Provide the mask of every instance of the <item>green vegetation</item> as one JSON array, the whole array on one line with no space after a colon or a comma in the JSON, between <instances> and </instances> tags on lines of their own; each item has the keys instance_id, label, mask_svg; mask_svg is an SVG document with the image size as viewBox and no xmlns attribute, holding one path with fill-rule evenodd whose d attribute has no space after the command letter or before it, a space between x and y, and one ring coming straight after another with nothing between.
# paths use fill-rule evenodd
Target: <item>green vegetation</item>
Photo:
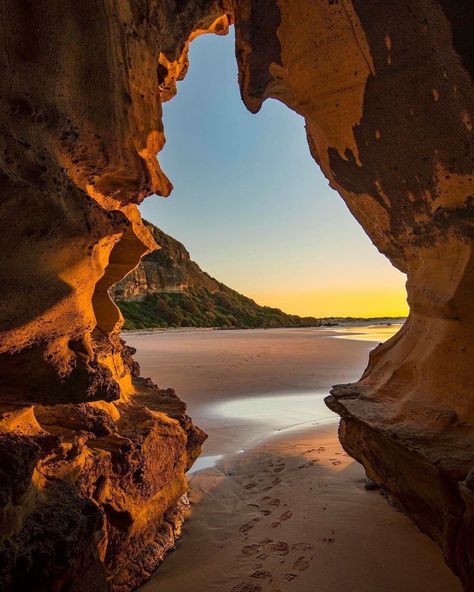
<instances>
[{"instance_id":1,"label":"green vegetation","mask_svg":"<svg viewBox=\"0 0 474 592\"><path fill-rule=\"evenodd\" d=\"M146 295L143 300L121 300L117 302L125 319L124 329L133 330L153 328L186 327L250 328L291 327L320 326L320 321L313 317L302 317L285 313L279 309L259 305L254 301L222 285L221 289L213 293L204 287L195 287L179 293L158 293Z\"/></svg>"}]
</instances>

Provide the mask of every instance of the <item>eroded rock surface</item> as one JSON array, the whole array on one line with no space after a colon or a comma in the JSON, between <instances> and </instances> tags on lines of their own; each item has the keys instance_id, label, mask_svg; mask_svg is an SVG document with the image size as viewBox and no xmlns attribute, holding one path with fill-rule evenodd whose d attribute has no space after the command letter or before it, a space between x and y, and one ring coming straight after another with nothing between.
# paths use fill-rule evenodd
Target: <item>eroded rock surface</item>
<instances>
[{"instance_id":1,"label":"eroded rock surface","mask_svg":"<svg viewBox=\"0 0 474 592\"><path fill-rule=\"evenodd\" d=\"M161 248L154 251L142 259L139 265L122 280L111 288L111 294L114 300L142 300L146 295L164 293L179 293L184 292L190 288L203 288L210 292L217 292L220 288L221 284L201 269L197 263L193 261L184 245L152 224L145 221L145 224Z\"/></svg>"},{"instance_id":2,"label":"eroded rock surface","mask_svg":"<svg viewBox=\"0 0 474 592\"><path fill-rule=\"evenodd\" d=\"M146 579L173 545L180 528L187 492L185 473L199 452L205 435L193 425L177 395L140 380L130 352L118 336L123 320L107 291L124 276L157 244L141 220L137 206L148 194L168 195L172 187L155 158L164 143L160 101L172 97L177 79L186 73L188 41L204 31L225 32L229 20L218 3L211 0L130 2L76 1L15 2L0 1L0 224L0 475L0 589L7 591L129 591Z\"/></svg>"},{"instance_id":3,"label":"eroded rock surface","mask_svg":"<svg viewBox=\"0 0 474 592\"><path fill-rule=\"evenodd\" d=\"M37 590L131 590L154 569L179 528L185 469L197 452L203 435L192 426L178 399L132 377L133 362L119 338L121 315L109 296L109 287L126 275L155 244L135 206L152 192L167 196L172 187L154 157L164 144L160 102L173 96L177 80L186 74L188 42L205 31L224 33L234 12L241 91L247 107L255 113L267 97L278 98L304 117L311 154L380 251L408 276L409 319L398 335L375 350L360 382L336 388L327 403L342 415L341 438L346 448L425 531L441 544L448 561L468 589L473 589L473 345L474 307L472 135L472 8L462 0L318 0L237 0L223 4L216 0L80 1L0 1L0 131L0 287L1 462L0 511L1 587L25 591L33 580Z\"/></svg>"},{"instance_id":4,"label":"eroded rock surface","mask_svg":"<svg viewBox=\"0 0 474 592\"><path fill-rule=\"evenodd\" d=\"M133 589L151 574L173 546L180 530L186 503L187 484L185 473L197 456L205 436L185 414L185 407L172 390L160 391L149 381L135 379L133 397L116 403L97 402L74 404L40 405L28 408L11 405L8 410L4 405L0 418L0 471L2 479L0 494L1 541L0 546L0 578L2 589L18 591L37 590L125 591Z\"/></svg>"}]
</instances>

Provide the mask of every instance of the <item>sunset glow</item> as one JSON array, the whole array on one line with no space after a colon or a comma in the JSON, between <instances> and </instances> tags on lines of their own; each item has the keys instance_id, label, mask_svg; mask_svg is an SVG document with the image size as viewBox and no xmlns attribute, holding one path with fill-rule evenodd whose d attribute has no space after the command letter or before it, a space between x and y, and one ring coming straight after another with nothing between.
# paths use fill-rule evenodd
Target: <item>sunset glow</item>
<instances>
[{"instance_id":1,"label":"sunset glow","mask_svg":"<svg viewBox=\"0 0 474 592\"><path fill-rule=\"evenodd\" d=\"M290 313L303 316L308 315L327 317L332 316L369 317L402 317L408 315L408 306L404 300L406 296L403 289L397 290L393 288L369 289L355 288L350 286L342 287L339 291L331 286L326 289L321 289L316 292L265 292L248 294L259 303L281 308Z\"/></svg>"},{"instance_id":2,"label":"sunset glow","mask_svg":"<svg viewBox=\"0 0 474 592\"><path fill-rule=\"evenodd\" d=\"M267 101L257 115L251 115L245 108L239 96L232 32L228 37L204 36L193 42L190 53L190 67L186 79L179 83L177 96L164 106L164 120L167 144L158 157L164 171L172 181L174 189L169 199L149 198L141 207L143 216L185 245L192 257L206 272L237 291L255 299L259 304L277 307L291 313L319 316L403 316L407 314L405 278L373 245L338 194L331 189L309 152L302 118L277 101Z\"/></svg>"}]
</instances>

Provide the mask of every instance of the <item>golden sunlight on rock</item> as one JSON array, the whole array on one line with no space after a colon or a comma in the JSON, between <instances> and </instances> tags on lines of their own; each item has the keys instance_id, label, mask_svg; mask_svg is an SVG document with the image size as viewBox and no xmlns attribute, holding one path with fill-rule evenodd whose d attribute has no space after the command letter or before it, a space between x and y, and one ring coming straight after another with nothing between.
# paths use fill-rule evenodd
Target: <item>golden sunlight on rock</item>
<instances>
[{"instance_id":1,"label":"golden sunlight on rock","mask_svg":"<svg viewBox=\"0 0 474 592\"><path fill-rule=\"evenodd\" d=\"M276 98L304 117L310 153L381 253L406 275L410 317L398 333L373 350L361 380L335 386L326 404L342 417L339 434L344 451L362 464L370 481L436 542L466 591L474 589L474 418L472 353L474 344L474 204L472 174L472 7L460 0L413 0L409 3L371 0L182 0L23 2L1 1L0 282L0 588L6 592L130 592L146 582L176 543L188 505L186 473L199 455L206 434L193 423L173 389L161 390L149 379L141 378L134 350L121 339L122 316L109 290L140 263L142 257L159 247L141 218L138 206L149 194L169 195L173 186L155 158L165 143L161 104L176 95L176 83L187 74L189 43L203 33L224 34L235 23L239 81L243 102L255 114L265 99ZM350 468L350 460L336 444L330 449L343 458L339 465L323 454L320 470L332 476ZM233 592L277 591L265 572L246 587L236 582ZM288 587L308 561L301 554L292 571L280 573ZM312 513L308 488L304 511ZM278 529L289 517L282 509ZM256 472L264 460L253 459Z\"/></svg>"}]
</instances>

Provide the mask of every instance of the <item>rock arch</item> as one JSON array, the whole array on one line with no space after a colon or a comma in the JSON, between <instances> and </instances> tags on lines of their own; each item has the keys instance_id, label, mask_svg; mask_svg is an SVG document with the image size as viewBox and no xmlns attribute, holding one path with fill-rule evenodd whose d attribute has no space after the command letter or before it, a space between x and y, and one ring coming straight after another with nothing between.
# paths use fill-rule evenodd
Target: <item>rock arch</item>
<instances>
[{"instance_id":1,"label":"rock arch","mask_svg":"<svg viewBox=\"0 0 474 592\"><path fill-rule=\"evenodd\" d=\"M472 175L472 11L463 0L361 1L206 0L74 1L17 2L0 1L1 40L0 236L2 303L0 314L0 450L1 582L4 589L26 590L33 579L46 589L127 590L137 586L161 560L179 531L186 488L184 471L194 459L205 436L191 422L177 396L140 379L130 351L119 339L120 317L106 294L109 286L137 264L140 256L156 246L138 215L137 204L153 191L166 196L172 188L155 157L164 144L160 102L173 97L176 81L186 74L188 42L203 32L223 33L235 20L240 87L245 105L255 113L266 98L277 98L305 117L310 153L381 252L408 275L409 320L397 336L373 352L367 369L358 384L336 386L327 403L342 416L340 435L344 446L424 530L442 546L448 562L470 590L473 585L473 393L472 346L474 276L472 250L474 207ZM47 525L40 549L32 536L39 523ZM36 554L41 553L55 569L37 566ZM64 541L61 557L49 540Z\"/></svg>"}]
</instances>

